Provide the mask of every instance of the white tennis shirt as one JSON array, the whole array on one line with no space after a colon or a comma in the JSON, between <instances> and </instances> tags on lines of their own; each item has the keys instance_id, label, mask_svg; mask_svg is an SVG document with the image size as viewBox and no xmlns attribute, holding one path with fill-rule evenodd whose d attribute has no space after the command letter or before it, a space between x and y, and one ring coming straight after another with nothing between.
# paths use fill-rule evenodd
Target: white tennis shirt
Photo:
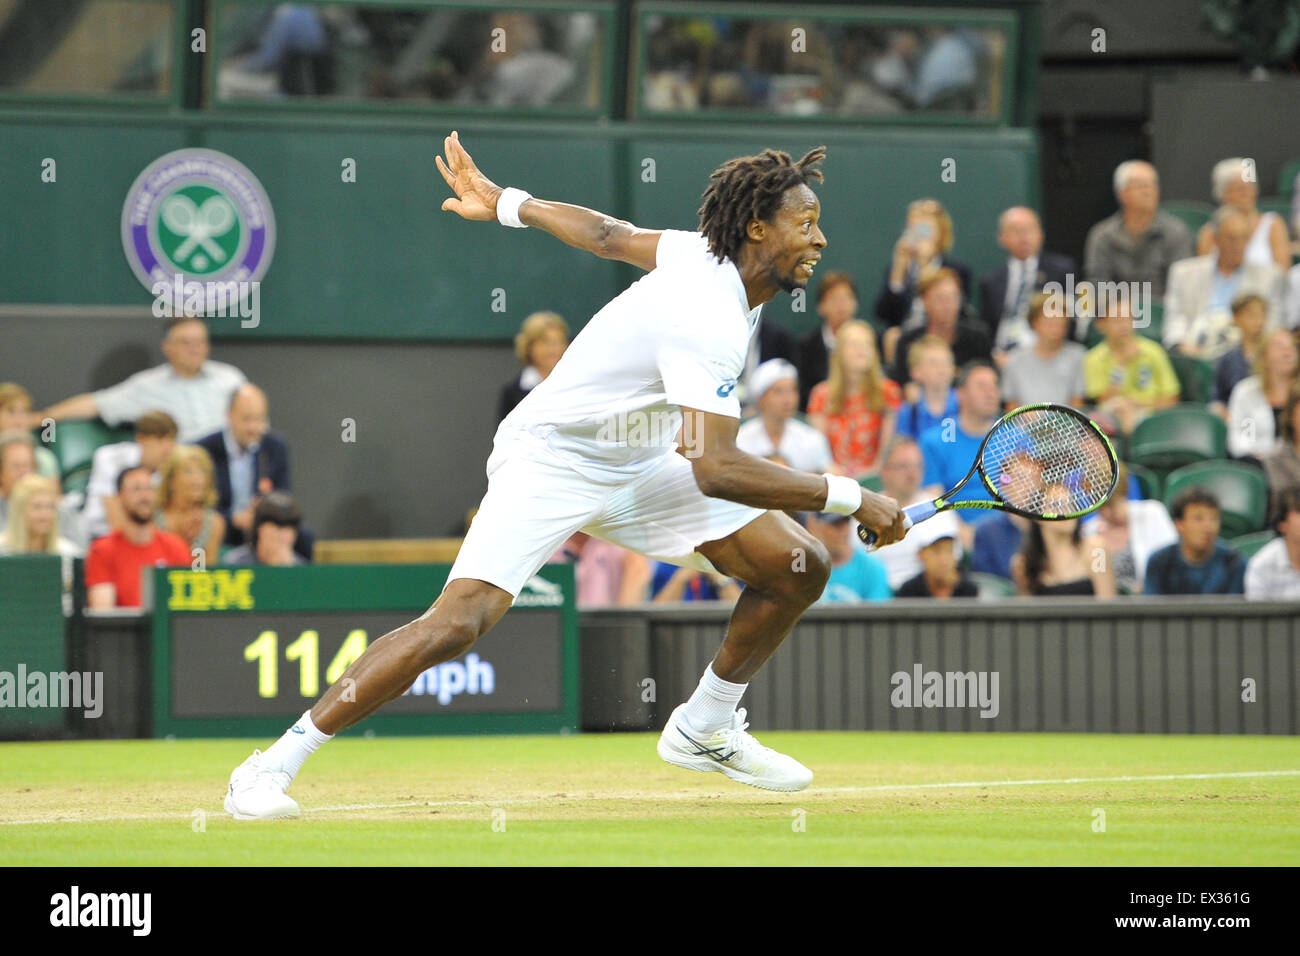
<instances>
[{"instance_id":1,"label":"white tennis shirt","mask_svg":"<svg viewBox=\"0 0 1300 956\"><path fill-rule=\"evenodd\" d=\"M597 482L620 483L635 477L676 448L676 438L682 426L681 406L738 418L741 410L735 392L762 306L751 308L738 269L729 259L719 260L709 252L707 239L698 232L665 229L658 242L655 267L601 309L571 343L549 376L531 390L499 426L495 440L500 444L525 432L544 441L582 476ZM682 439L689 456L697 429L689 422Z\"/></svg>"}]
</instances>

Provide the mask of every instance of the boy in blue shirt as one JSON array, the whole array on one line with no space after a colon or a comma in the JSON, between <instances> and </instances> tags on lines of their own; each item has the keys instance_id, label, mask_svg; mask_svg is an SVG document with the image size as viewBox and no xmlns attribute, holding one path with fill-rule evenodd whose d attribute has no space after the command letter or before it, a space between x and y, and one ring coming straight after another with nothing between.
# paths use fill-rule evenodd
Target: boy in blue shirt
<instances>
[{"instance_id":1,"label":"boy in blue shirt","mask_svg":"<svg viewBox=\"0 0 1300 956\"><path fill-rule=\"evenodd\" d=\"M885 567L880 560L853 547L850 516L828 513L808 514L807 523L808 530L827 547L831 559L832 571L819 603L837 602L846 603L889 600L892 596Z\"/></svg>"},{"instance_id":2,"label":"boy in blue shirt","mask_svg":"<svg viewBox=\"0 0 1300 956\"><path fill-rule=\"evenodd\" d=\"M1221 509L1216 496L1204 487L1191 487L1174 497L1170 510L1180 541L1155 552L1148 561L1143 593L1159 595L1192 594L1244 594L1245 563L1240 554L1218 540L1221 520Z\"/></svg>"}]
</instances>

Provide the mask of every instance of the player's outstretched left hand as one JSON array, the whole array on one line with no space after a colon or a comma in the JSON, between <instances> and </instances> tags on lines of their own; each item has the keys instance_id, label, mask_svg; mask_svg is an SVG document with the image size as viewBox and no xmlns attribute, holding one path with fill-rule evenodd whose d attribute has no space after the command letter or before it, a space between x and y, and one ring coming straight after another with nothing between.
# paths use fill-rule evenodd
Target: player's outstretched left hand
<instances>
[{"instance_id":1,"label":"player's outstretched left hand","mask_svg":"<svg viewBox=\"0 0 1300 956\"><path fill-rule=\"evenodd\" d=\"M455 212L467 220L484 221L496 221L496 202L503 190L481 173L468 153L459 142L458 133L454 130L451 135L444 138L445 164L441 156L436 157L436 164L447 183L456 194L456 198L449 198L442 203L441 210Z\"/></svg>"}]
</instances>

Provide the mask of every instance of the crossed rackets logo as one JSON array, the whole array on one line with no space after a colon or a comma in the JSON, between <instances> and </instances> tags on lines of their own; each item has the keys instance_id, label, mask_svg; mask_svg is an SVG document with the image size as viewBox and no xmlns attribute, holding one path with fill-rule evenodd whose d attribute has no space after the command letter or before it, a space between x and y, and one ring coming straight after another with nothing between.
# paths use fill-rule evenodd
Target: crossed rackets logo
<instances>
[{"instance_id":1,"label":"crossed rackets logo","mask_svg":"<svg viewBox=\"0 0 1300 956\"><path fill-rule=\"evenodd\" d=\"M198 205L188 196L178 193L169 197L163 202L160 213L162 222L168 230L183 238L181 244L169 253L170 258L179 265L185 265L190 257L200 249L216 263L224 262L227 254L212 238L226 235L234 226L237 218L233 205L221 194L211 195ZM207 269L208 265L201 254L193 265L199 270Z\"/></svg>"}]
</instances>

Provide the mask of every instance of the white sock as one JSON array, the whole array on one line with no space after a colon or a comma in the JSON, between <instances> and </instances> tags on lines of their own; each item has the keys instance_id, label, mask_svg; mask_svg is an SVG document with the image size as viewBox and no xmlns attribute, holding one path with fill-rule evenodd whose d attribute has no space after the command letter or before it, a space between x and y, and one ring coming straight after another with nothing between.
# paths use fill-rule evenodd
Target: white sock
<instances>
[{"instance_id":1,"label":"white sock","mask_svg":"<svg viewBox=\"0 0 1300 956\"><path fill-rule=\"evenodd\" d=\"M322 732L314 725L309 710L278 740L265 751L264 756L270 764L277 764L294 777L308 757L334 736Z\"/></svg>"},{"instance_id":2,"label":"white sock","mask_svg":"<svg viewBox=\"0 0 1300 956\"><path fill-rule=\"evenodd\" d=\"M729 723L737 704L747 688L748 683L732 683L717 677L710 664L706 669L697 687L682 712L682 719L697 733L706 734L717 730Z\"/></svg>"}]
</instances>

